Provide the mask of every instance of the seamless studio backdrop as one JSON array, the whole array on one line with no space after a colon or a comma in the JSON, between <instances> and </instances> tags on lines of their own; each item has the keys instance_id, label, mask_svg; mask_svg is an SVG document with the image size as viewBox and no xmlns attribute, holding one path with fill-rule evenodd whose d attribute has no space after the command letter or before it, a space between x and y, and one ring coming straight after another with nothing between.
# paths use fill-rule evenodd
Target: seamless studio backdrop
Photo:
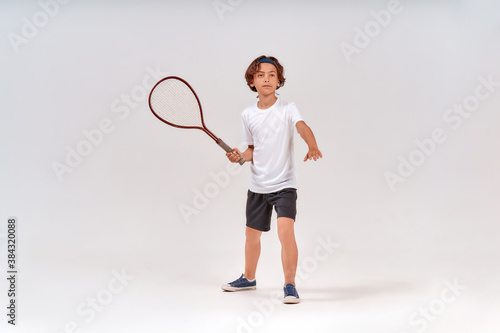
<instances>
[{"instance_id":1,"label":"seamless studio backdrop","mask_svg":"<svg viewBox=\"0 0 500 333\"><path fill-rule=\"evenodd\" d=\"M39 1L1 1L0 79L1 113L0 239L2 276L7 275L7 219L16 218L17 253L16 326L8 324L9 282L1 278L2 332L298 332L302 331L355 333L472 332L491 333L500 331L499 206L500 44L499 3L493 0L433 1L429 0L289 1L81 1L43 0ZM241 147L240 111L257 100L243 79L248 63L261 54L276 56L285 67L286 85L278 91L280 98L295 102L317 139L324 158L317 162L301 162L308 149L298 134L295 139L295 157L299 181L296 232L299 249L298 290L303 300L299 306L286 306L278 302L283 281L276 224L262 238L262 252L257 274L258 290L244 293L223 293L219 286L239 276L243 271L245 204L250 167L229 164L222 150L200 131L175 129L158 121L150 111L146 100L153 85L168 74L185 78L194 88L204 108L206 126L230 145Z\"/></svg>"}]
</instances>

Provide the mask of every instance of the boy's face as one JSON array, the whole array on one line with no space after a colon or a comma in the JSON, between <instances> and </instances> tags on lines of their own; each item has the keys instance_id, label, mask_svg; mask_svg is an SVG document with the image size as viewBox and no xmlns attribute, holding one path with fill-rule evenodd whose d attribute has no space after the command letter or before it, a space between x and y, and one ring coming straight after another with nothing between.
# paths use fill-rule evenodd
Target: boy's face
<instances>
[{"instance_id":1,"label":"boy's face","mask_svg":"<svg viewBox=\"0 0 500 333\"><path fill-rule=\"evenodd\" d=\"M267 63L261 63L259 66L259 70L254 74L253 81L251 84L251 87L255 87L259 95L263 95L274 94L275 90L279 87L280 83L278 79L277 70L275 66L271 64Z\"/></svg>"}]
</instances>

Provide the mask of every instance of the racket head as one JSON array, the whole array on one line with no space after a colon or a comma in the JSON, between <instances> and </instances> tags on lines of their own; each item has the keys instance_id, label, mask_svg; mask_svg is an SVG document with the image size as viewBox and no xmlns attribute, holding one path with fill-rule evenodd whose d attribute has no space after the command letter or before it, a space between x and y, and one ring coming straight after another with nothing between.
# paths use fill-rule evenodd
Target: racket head
<instances>
[{"instance_id":1,"label":"racket head","mask_svg":"<svg viewBox=\"0 0 500 333\"><path fill-rule=\"evenodd\" d=\"M168 125L180 128L197 129L208 131L204 123L202 108L198 98L193 88L182 78L175 76L170 76L164 78L157 83L152 89L149 96L149 106L153 114L160 120Z\"/></svg>"}]
</instances>

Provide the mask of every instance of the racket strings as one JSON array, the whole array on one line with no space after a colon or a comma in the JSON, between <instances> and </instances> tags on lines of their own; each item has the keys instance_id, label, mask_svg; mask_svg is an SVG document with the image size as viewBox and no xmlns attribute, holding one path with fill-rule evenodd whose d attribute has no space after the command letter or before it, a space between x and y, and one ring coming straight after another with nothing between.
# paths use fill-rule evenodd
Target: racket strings
<instances>
[{"instance_id":1,"label":"racket strings","mask_svg":"<svg viewBox=\"0 0 500 333\"><path fill-rule=\"evenodd\" d=\"M170 78L161 82L156 86L151 94L150 102L153 110L157 115L158 117L171 124L183 127L203 127L201 112L197 99L192 90L184 82L174 78Z\"/></svg>"}]
</instances>

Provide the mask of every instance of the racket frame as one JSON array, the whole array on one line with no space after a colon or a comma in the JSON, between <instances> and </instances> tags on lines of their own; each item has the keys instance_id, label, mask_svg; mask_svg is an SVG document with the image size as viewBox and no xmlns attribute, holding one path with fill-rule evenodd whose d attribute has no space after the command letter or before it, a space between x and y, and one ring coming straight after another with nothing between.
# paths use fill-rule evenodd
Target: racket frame
<instances>
[{"instance_id":1,"label":"racket frame","mask_svg":"<svg viewBox=\"0 0 500 333\"><path fill-rule=\"evenodd\" d=\"M148 100L149 107L153 114L161 121L171 126L179 128L188 129L198 129L203 131L210 137L223 149L228 153L233 150L223 141L211 132L206 126L204 122L202 107L198 97L196 93L189 83L185 80L179 77L175 76L169 76L162 79L155 84L151 90L149 95ZM179 125L169 122L165 120L155 112L151 104L151 97L155 89L158 85L164 81L171 79L175 79L180 81L184 83L191 91L196 99L199 109L202 127L196 126L185 126ZM242 165L246 161L242 158L240 158L239 164Z\"/></svg>"},{"instance_id":2,"label":"racket frame","mask_svg":"<svg viewBox=\"0 0 500 333\"><path fill-rule=\"evenodd\" d=\"M176 76L169 76L162 79L154 85L149 95L148 102L150 108L153 113L158 119L167 124L174 127L188 129L199 129L207 133L213 140L217 142L221 138L217 138L205 125L203 116L202 107L198 97L194 90L188 82L181 78ZM155 112L151 104L151 97L155 89L158 85L164 81L168 80L171 79L175 79L180 81L184 83L191 91L196 99L199 109L201 119L202 127L196 126L185 126L179 125L169 122L165 120Z\"/></svg>"}]
</instances>

